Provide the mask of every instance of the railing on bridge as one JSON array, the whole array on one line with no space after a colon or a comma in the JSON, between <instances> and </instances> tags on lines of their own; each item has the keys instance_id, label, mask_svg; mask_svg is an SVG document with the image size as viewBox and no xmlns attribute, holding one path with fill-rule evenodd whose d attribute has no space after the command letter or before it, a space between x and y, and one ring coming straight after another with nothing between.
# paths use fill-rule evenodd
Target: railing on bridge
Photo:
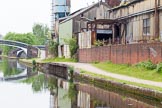
<instances>
[{"instance_id":1,"label":"railing on bridge","mask_svg":"<svg viewBox=\"0 0 162 108\"><path fill-rule=\"evenodd\" d=\"M21 42L9 40L0 40L0 44L11 45L12 46L16 46L24 48L28 48L29 44L28 44ZM46 46L44 45L29 45L35 47L41 50L45 50Z\"/></svg>"},{"instance_id":2,"label":"railing on bridge","mask_svg":"<svg viewBox=\"0 0 162 108\"><path fill-rule=\"evenodd\" d=\"M23 48L27 48L28 46L29 45L21 42L20 42L8 40L0 40L0 44L8 45L22 47Z\"/></svg>"}]
</instances>

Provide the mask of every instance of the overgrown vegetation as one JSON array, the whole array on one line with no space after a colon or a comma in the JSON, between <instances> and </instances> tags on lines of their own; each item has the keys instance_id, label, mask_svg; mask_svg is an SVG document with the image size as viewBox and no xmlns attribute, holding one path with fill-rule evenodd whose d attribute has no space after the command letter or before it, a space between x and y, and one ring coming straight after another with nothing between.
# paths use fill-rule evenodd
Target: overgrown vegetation
<instances>
[{"instance_id":1,"label":"overgrown vegetation","mask_svg":"<svg viewBox=\"0 0 162 108\"><path fill-rule=\"evenodd\" d=\"M148 70L154 70L159 73L161 73L162 71L162 63L157 64L153 64L150 60L147 61L138 63L136 66L138 67L142 67Z\"/></svg>"},{"instance_id":2,"label":"overgrown vegetation","mask_svg":"<svg viewBox=\"0 0 162 108\"><path fill-rule=\"evenodd\" d=\"M60 45L56 42L52 40L50 40L48 44L49 52L53 57L57 57L58 55L58 45Z\"/></svg>"},{"instance_id":3,"label":"overgrown vegetation","mask_svg":"<svg viewBox=\"0 0 162 108\"><path fill-rule=\"evenodd\" d=\"M162 73L162 63L159 63L158 65L157 63L156 72L161 73Z\"/></svg>"},{"instance_id":4,"label":"overgrown vegetation","mask_svg":"<svg viewBox=\"0 0 162 108\"><path fill-rule=\"evenodd\" d=\"M72 38L72 39L65 40L66 44L68 44L70 49L70 53L72 58L76 58L75 55L77 52L78 47L79 47L77 43L77 39L76 38Z\"/></svg>"},{"instance_id":5,"label":"overgrown vegetation","mask_svg":"<svg viewBox=\"0 0 162 108\"><path fill-rule=\"evenodd\" d=\"M138 63L136 66L138 67L142 67L147 69L148 70L152 70L156 69L156 64L154 64L149 60L147 61Z\"/></svg>"}]
</instances>

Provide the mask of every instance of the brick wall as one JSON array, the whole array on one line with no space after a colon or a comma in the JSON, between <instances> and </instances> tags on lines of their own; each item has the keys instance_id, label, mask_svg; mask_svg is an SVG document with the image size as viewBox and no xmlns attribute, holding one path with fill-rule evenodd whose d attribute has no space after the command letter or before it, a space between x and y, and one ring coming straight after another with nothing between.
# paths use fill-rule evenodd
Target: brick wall
<instances>
[{"instance_id":1,"label":"brick wall","mask_svg":"<svg viewBox=\"0 0 162 108\"><path fill-rule=\"evenodd\" d=\"M38 56L38 49L36 47L28 46L27 51L27 58L37 58Z\"/></svg>"},{"instance_id":2,"label":"brick wall","mask_svg":"<svg viewBox=\"0 0 162 108\"><path fill-rule=\"evenodd\" d=\"M79 52L79 62L83 62L87 63L99 61L98 62L112 61L113 63L122 64L120 63L129 64L134 64L143 61L150 60L156 63L162 62L162 43L143 43L141 44L137 44L121 45L103 46L86 49L80 49Z\"/></svg>"}]
</instances>

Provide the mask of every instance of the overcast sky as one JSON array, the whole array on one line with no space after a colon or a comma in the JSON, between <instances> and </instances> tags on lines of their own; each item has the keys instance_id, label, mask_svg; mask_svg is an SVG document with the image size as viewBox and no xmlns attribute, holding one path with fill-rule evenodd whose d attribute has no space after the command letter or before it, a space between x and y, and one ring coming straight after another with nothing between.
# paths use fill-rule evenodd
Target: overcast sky
<instances>
[{"instance_id":1,"label":"overcast sky","mask_svg":"<svg viewBox=\"0 0 162 108\"><path fill-rule=\"evenodd\" d=\"M38 23L38 22L46 24L50 27L51 15L51 1L53 0L0 0L0 34L4 35L8 32L14 32L23 33L30 32L32 31L32 27L34 23ZM92 4L92 2L96 2L99 0L71 0L71 11L73 12L81 8Z\"/></svg>"}]
</instances>

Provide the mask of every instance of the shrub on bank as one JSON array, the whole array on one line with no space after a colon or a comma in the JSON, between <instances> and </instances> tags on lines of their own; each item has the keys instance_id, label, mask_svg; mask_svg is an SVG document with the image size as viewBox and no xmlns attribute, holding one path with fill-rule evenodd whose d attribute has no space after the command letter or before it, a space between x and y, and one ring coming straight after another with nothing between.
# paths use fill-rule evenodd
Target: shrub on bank
<instances>
[{"instance_id":1,"label":"shrub on bank","mask_svg":"<svg viewBox=\"0 0 162 108\"><path fill-rule=\"evenodd\" d=\"M148 70L152 70L156 69L157 65L156 67L156 64L154 64L149 60L147 61L138 63L136 66L138 67L142 67L147 69Z\"/></svg>"},{"instance_id":2,"label":"shrub on bank","mask_svg":"<svg viewBox=\"0 0 162 108\"><path fill-rule=\"evenodd\" d=\"M161 73L162 71L162 63L159 63L158 65L157 63L156 72Z\"/></svg>"}]
</instances>

